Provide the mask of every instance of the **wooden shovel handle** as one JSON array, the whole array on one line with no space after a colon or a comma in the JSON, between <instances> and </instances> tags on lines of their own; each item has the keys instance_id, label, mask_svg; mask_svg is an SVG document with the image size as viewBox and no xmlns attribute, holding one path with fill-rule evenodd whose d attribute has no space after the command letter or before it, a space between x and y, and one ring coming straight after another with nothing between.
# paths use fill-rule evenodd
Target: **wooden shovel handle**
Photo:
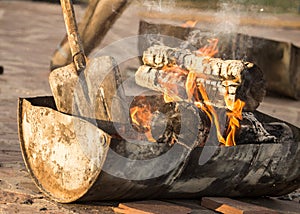
<instances>
[{"instance_id":1,"label":"wooden shovel handle","mask_svg":"<svg viewBox=\"0 0 300 214\"><path fill-rule=\"evenodd\" d=\"M73 5L71 1L72 0L60 0L64 18L64 20L67 32L69 44L70 46L71 52L76 69L78 73L84 69L86 64L86 60L82 44L79 35L76 21L75 16Z\"/></svg>"}]
</instances>

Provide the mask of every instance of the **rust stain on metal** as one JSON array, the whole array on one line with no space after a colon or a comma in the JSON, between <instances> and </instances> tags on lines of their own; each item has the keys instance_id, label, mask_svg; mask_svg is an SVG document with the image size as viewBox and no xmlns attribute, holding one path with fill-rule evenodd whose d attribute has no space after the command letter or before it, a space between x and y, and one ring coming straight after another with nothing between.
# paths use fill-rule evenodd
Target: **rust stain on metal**
<instances>
[{"instance_id":1,"label":"rust stain on metal","mask_svg":"<svg viewBox=\"0 0 300 214\"><path fill-rule=\"evenodd\" d=\"M86 121L72 116L60 113L50 108L38 107L32 108L32 105L27 100L20 100L20 116L24 119L20 119L19 123L21 146L26 164L31 174L41 190L55 200L62 202L70 202L76 200L86 193L86 192L96 179L102 168L110 142L110 136Z\"/></svg>"}]
</instances>

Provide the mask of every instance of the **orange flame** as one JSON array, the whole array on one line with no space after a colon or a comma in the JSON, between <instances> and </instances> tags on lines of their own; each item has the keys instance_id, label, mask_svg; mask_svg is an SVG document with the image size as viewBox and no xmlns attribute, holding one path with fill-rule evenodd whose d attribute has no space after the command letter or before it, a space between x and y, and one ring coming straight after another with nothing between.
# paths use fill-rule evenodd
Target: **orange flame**
<instances>
[{"instance_id":1,"label":"orange flame","mask_svg":"<svg viewBox=\"0 0 300 214\"><path fill-rule=\"evenodd\" d=\"M212 57L216 54L218 53L218 49L217 44L218 46L218 39L216 38L212 38L214 39L209 39L207 40L209 44L208 44L201 48L196 52L198 56L207 56Z\"/></svg>"},{"instance_id":2,"label":"orange flame","mask_svg":"<svg viewBox=\"0 0 300 214\"><path fill-rule=\"evenodd\" d=\"M196 73L192 71L190 71L187 76L187 79L185 84L187 96L189 101L191 101L192 97L193 97L196 86Z\"/></svg>"},{"instance_id":3,"label":"orange flame","mask_svg":"<svg viewBox=\"0 0 300 214\"><path fill-rule=\"evenodd\" d=\"M225 141L225 146L232 146L236 145L235 140L235 135L237 130L240 126L239 120L242 120L242 112L244 105L245 107L245 102L244 102L239 99L238 99L234 102L233 107L233 108L231 111L227 112L227 114L229 121L227 132L226 143ZM226 95L225 98L226 100Z\"/></svg>"},{"instance_id":4,"label":"orange flame","mask_svg":"<svg viewBox=\"0 0 300 214\"><path fill-rule=\"evenodd\" d=\"M144 102L142 106L135 106L130 108L130 113L132 124L138 126L136 127L141 127L144 131L144 133L147 138L150 142L156 142L156 140L152 137L151 130L151 126L150 122L152 118L152 112L154 111L150 104L146 102ZM144 101L146 101L146 98L142 96L139 98Z\"/></svg>"},{"instance_id":5,"label":"orange flame","mask_svg":"<svg viewBox=\"0 0 300 214\"><path fill-rule=\"evenodd\" d=\"M226 132L226 137L224 138L221 132L218 116L203 85L196 82L197 77L206 78L206 77L193 71L188 71L178 66L163 66L162 71L175 73L162 81L158 80L162 87L164 87L164 100L166 103L170 102L174 102L182 100L182 86L179 86L176 81L182 77L187 78L184 87L188 102L193 102L197 107L206 113L211 122L213 122L216 128L218 141L226 146L232 146L236 145L235 140L235 135L237 130L240 126L239 122L242 118L242 111L245 104L242 100L231 100L228 91L228 86L226 86L226 93L224 96L225 103L228 110L226 114L228 119L228 124ZM142 106L136 106L131 108L130 111L132 123L146 130L145 134L149 141L155 142L151 134L151 129L150 122L152 117L153 107L148 103L144 101ZM218 39L208 39L209 44L201 48L197 52L197 56L204 56L213 57L218 51L217 44L218 46ZM174 138L171 143L175 143L176 139ZM237 79L232 81L238 81Z\"/></svg>"},{"instance_id":6,"label":"orange flame","mask_svg":"<svg viewBox=\"0 0 300 214\"><path fill-rule=\"evenodd\" d=\"M196 25L198 21L194 20L195 21L191 20L189 20L187 21L180 26L186 28L192 28L196 26L194 25Z\"/></svg>"},{"instance_id":7,"label":"orange flame","mask_svg":"<svg viewBox=\"0 0 300 214\"><path fill-rule=\"evenodd\" d=\"M179 75L181 74L186 75L188 75L189 72L183 69L179 66L177 65L172 65L174 66L169 67L171 66L165 66L161 69L167 72L172 72Z\"/></svg>"},{"instance_id":8,"label":"orange flame","mask_svg":"<svg viewBox=\"0 0 300 214\"><path fill-rule=\"evenodd\" d=\"M164 101L167 103L174 102L175 101L173 97L170 96L166 93L164 93Z\"/></svg>"},{"instance_id":9,"label":"orange flame","mask_svg":"<svg viewBox=\"0 0 300 214\"><path fill-rule=\"evenodd\" d=\"M216 112L212 105L211 106L210 101L205 89L201 83L198 88L200 92L203 99L203 101L207 108L207 111L205 111L207 115L210 114L210 116L209 116L212 122L212 118L215 125L217 133L217 137L220 143L221 143L225 144L225 140L222 135L220 129L220 127L218 117Z\"/></svg>"}]
</instances>

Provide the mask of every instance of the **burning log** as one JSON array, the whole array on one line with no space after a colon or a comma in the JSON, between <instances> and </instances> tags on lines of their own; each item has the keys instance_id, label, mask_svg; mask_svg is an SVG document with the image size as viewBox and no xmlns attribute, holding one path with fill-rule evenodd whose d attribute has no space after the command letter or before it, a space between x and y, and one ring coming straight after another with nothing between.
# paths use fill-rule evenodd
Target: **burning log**
<instances>
[{"instance_id":1,"label":"burning log","mask_svg":"<svg viewBox=\"0 0 300 214\"><path fill-rule=\"evenodd\" d=\"M192 103L207 114L211 122L214 122L217 130L217 136L220 142L228 146L235 145L234 139L231 139L234 133L230 134L228 138L224 139L221 132L217 114L210 101L205 90L201 84L197 87L191 85L193 85L190 75L185 75L180 72L181 70L173 72L166 72L163 70L158 70L145 65L140 67L136 73L136 82L140 85L163 93L166 102L183 101L187 101L188 103ZM192 101L191 95L194 95L197 99ZM237 115L241 114L241 110L238 110ZM235 118L235 115L228 115L232 118ZM236 106L232 109L235 113ZM202 100L198 99L200 95ZM196 88L200 91L195 90Z\"/></svg>"},{"instance_id":2,"label":"burning log","mask_svg":"<svg viewBox=\"0 0 300 214\"><path fill-rule=\"evenodd\" d=\"M171 102L165 103L163 97L164 96L136 96L130 106L131 124L134 129L140 134L134 135L134 138L143 141L155 142L158 144L164 144L170 147L177 143L189 149L193 148L189 144L196 141L197 145L204 145L206 139L210 129L211 123L205 112L199 109L193 104L185 102ZM150 153L155 150L151 149Z\"/></svg>"},{"instance_id":3,"label":"burning log","mask_svg":"<svg viewBox=\"0 0 300 214\"><path fill-rule=\"evenodd\" d=\"M210 123L209 119L206 114L195 106L185 102L174 102L172 103L167 103L161 106L158 110L153 113L151 121L151 132L152 136L156 139L158 143L164 143L173 145L174 143L187 142L193 142L197 138L197 146L203 146L208 135L210 128ZM189 147L188 145L185 146Z\"/></svg>"},{"instance_id":4,"label":"burning log","mask_svg":"<svg viewBox=\"0 0 300 214\"><path fill-rule=\"evenodd\" d=\"M206 113L210 120L215 126L219 142L227 146L236 145L235 138L236 132L240 126L239 122L242 118L242 111L254 111L262 100L265 94L265 83L262 72L258 67L251 63L238 60L224 60L207 56L215 52L216 44L214 40L210 48L212 52L200 48L201 54L206 56L200 56L187 50L172 48L165 46L154 46L145 51L143 57L143 61L145 65L140 66L135 75L136 84L163 93L166 102L173 102L184 101L193 104ZM221 130L217 112L214 107L226 109L227 121L227 129L224 134Z\"/></svg>"},{"instance_id":5,"label":"burning log","mask_svg":"<svg viewBox=\"0 0 300 214\"><path fill-rule=\"evenodd\" d=\"M255 110L265 95L266 91L266 87L262 71L255 65L251 63L238 60L223 60L218 58L206 57L201 57L187 50L177 49L164 46L153 46L144 52L143 59L144 64L150 66L155 69L151 69L146 66L142 66L136 74L136 81L139 85L160 91L157 81L162 76L169 81L174 73L164 74L167 71L172 71L174 67L184 70L187 75L190 71L195 72L197 85L202 84L210 96L210 100L212 104L218 107L227 107L232 111L234 101L238 99L242 100L245 104L244 110L249 111ZM180 86L186 84L182 80L176 79L176 83ZM223 98L226 93L228 94L227 98L230 103L225 103Z\"/></svg>"}]
</instances>

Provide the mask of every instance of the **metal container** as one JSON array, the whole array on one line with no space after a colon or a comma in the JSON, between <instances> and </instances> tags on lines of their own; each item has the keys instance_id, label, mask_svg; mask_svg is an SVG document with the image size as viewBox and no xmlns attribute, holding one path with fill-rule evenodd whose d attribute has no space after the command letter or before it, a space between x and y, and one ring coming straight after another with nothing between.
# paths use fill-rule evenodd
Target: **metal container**
<instances>
[{"instance_id":1,"label":"metal container","mask_svg":"<svg viewBox=\"0 0 300 214\"><path fill-rule=\"evenodd\" d=\"M66 203L77 201L88 201L134 199L173 198L192 198L204 196L260 196L264 195L275 196L288 193L300 187L300 129L290 125L296 142L278 144L251 144L228 147L213 146L200 148L196 147L192 151L180 145L173 145L171 155L167 155L165 159L153 158L149 160L133 160L129 158L124 159L118 156L111 147L121 144L128 146L129 142L115 139L98 127L82 118L58 112L55 107L53 97L39 97L35 98L20 98L18 111L19 125L19 137L24 161L29 172L40 190L52 199L59 202ZM211 157L201 165L198 164L202 154L211 150ZM262 118L266 121L280 121L256 111L256 116ZM143 146L150 151L155 144Z\"/></svg>"}]
</instances>

